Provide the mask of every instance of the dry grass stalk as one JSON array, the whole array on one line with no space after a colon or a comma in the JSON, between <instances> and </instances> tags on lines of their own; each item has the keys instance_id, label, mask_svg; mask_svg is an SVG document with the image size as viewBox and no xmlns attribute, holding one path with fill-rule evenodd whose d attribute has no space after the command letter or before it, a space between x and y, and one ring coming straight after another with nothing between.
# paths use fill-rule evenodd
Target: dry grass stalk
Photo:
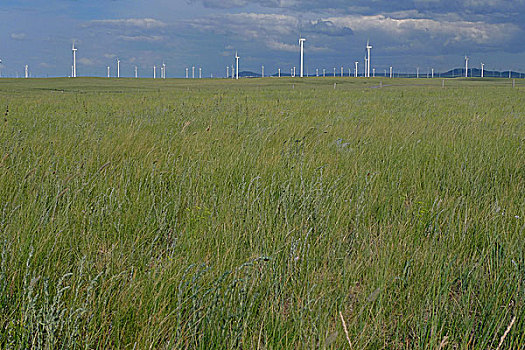
<instances>
[{"instance_id":1,"label":"dry grass stalk","mask_svg":"<svg viewBox=\"0 0 525 350\"><path fill-rule=\"evenodd\" d=\"M516 320L516 316L514 316L511 322L507 328L504 334L501 338L498 346L497 349L498 350L502 347L503 344L505 339L513 326Z\"/></svg>"},{"instance_id":2,"label":"dry grass stalk","mask_svg":"<svg viewBox=\"0 0 525 350\"><path fill-rule=\"evenodd\" d=\"M341 310L339 313L342 323L343 327L346 337L347 340L350 348L351 349L353 348L352 343L350 339L346 324L346 323L343 316Z\"/></svg>"}]
</instances>

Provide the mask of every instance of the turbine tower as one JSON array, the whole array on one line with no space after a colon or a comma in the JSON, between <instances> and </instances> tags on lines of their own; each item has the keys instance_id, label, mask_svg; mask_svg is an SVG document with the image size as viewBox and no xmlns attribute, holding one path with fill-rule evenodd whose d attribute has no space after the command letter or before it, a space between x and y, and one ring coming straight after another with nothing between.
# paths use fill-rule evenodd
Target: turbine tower
<instances>
[{"instance_id":1,"label":"turbine tower","mask_svg":"<svg viewBox=\"0 0 525 350\"><path fill-rule=\"evenodd\" d=\"M229 78L229 66L227 66L226 69L226 78Z\"/></svg>"},{"instance_id":2,"label":"turbine tower","mask_svg":"<svg viewBox=\"0 0 525 350\"><path fill-rule=\"evenodd\" d=\"M468 78L468 69L469 57L467 56L465 56L465 77Z\"/></svg>"},{"instance_id":3,"label":"turbine tower","mask_svg":"<svg viewBox=\"0 0 525 350\"><path fill-rule=\"evenodd\" d=\"M28 78L29 77L28 70L28 65L25 65L25 78Z\"/></svg>"},{"instance_id":4,"label":"turbine tower","mask_svg":"<svg viewBox=\"0 0 525 350\"><path fill-rule=\"evenodd\" d=\"M117 57L117 78L120 78L120 61Z\"/></svg>"},{"instance_id":5,"label":"turbine tower","mask_svg":"<svg viewBox=\"0 0 525 350\"><path fill-rule=\"evenodd\" d=\"M367 50L367 65L366 69L367 73L367 77L370 77L370 69L371 55L371 51L372 47L369 42L369 40L368 39L366 48Z\"/></svg>"},{"instance_id":6,"label":"turbine tower","mask_svg":"<svg viewBox=\"0 0 525 350\"><path fill-rule=\"evenodd\" d=\"M485 77L484 76L484 65L486 64L482 63L481 64L481 78Z\"/></svg>"},{"instance_id":7,"label":"turbine tower","mask_svg":"<svg viewBox=\"0 0 525 350\"><path fill-rule=\"evenodd\" d=\"M107 78L110 78L110 66L107 66Z\"/></svg>"},{"instance_id":8,"label":"turbine tower","mask_svg":"<svg viewBox=\"0 0 525 350\"><path fill-rule=\"evenodd\" d=\"M189 68L186 67L185 69L186 75L186 79L190 78L189 77Z\"/></svg>"},{"instance_id":9,"label":"turbine tower","mask_svg":"<svg viewBox=\"0 0 525 350\"><path fill-rule=\"evenodd\" d=\"M301 63L300 72L300 77L302 78L304 75L304 42L307 40L303 38L301 38L299 39L300 49L300 65Z\"/></svg>"},{"instance_id":10,"label":"turbine tower","mask_svg":"<svg viewBox=\"0 0 525 350\"><path fill-rule=\"evenodd\" d=\"M355 61L355 68L354 77L356 77L357 79L358 75L358 66L359 62L357 61Z\"/></svg>"},{"instance_id":11,"label":"turbine tower","mask_svg":"<svg viewBox=\"0 0 525 350\"><path fill-rule=\"evenodd\" d=\"M77 49L75 47L75 43L73 42L72 48L73 60L73 64L72 77L76 78L75 77L77 76L76 59L76 53Z\"/></svg>"},{"instance_id":12,"label":"turbine tower","mask_svg":"<svg viewBox=\"0 0 525 350\"><path fill-rule=\"evenodd\" d=\"M164 62L162 66L163 70L163 79L166 79L166 65Z\"/></svg>"},{"instance_id":13,"label":"turbine tower","mask_svg":"<svg viewBox=\"0 0 525 350\"><path fill-rule=\"evenodd\" d=\"M238 56L238 52L236 51L235 57L236 61L236 78L238 81L239 77L239 62L240 56Z\"/></svg>"},{"instance_id":14,"label":"turbine tower","mask_svg":"<svg viewBox=\"0 0 525 350\"><path fill-rule=\"evenodd\" d=\"M154 65L153 68L153 79L156 79L156 65Z\"/></svg>"},{"instance_id":15,"label":"turbine tower","mask_svg":"<svg viewBox=\"0 0 525 350\"><path fill-rule=\"evenodd\" d=\"M135 78L138 78L138 68L136 65L134 69L135 71Z\"/></svg>"},{"instance_id":16,"label":"turbine tower","mask_svg":"<svg viewBox=\"0 0 525 350\"><path fill-rule=\"evenodd\" d=\"M192 66L192 79L196 78L195 77L195 66Z\"/></svg>"}]
</instances>

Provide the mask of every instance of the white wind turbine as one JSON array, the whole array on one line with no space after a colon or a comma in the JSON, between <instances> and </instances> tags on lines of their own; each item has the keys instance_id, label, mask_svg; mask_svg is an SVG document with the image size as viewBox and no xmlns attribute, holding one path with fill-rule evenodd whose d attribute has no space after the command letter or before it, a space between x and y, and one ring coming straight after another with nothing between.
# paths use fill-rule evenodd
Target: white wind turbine
<instances>
[{"instance_id":1,"label":"white wind turbine","mask_svg":"<svg viewBox=\"0 0 525 350\"><path fill-rule=\"evenodd\" d=\"M226 78L229 78L229 66L227 66L226 69Z\"/></svg>"},{"instance_id":2,"label":"white wind turbine","mask_svg":"<svg viewBox=\"0 0 525 350\"><path fill-rule=\"evenodd\" d=\"M484 65L486 64L482 63L481 64L481 78L485 77L484 76Z\"/></svg>"},{"instance_id":3,"label":"white wind turbine","mask_svg":"<svg viewBox=\"0 0 525 350\"><path fill-rule=\"evenodd\" d=\"M356 77L357 79L358 75L358 66L359 62L357 61L355 61L355 66L354 77Z\"/></svg>"},{"instance_id":4,"label":"white wind turbine","mask_svg":"<svg viewBox=\"0 0 525 350\"><path fill-rule=\"evenodd\" d=\"M156 79L156 65L154 65L153 68L153 79Z\"/></svg>"},{"instance_id":5,"label":"white wind turbine","mask_svg":"<svg viewBox=\"0 0 525 350\"><path fill-rule=\"evenodd\" d=\"M367 77L370 77L370 69L371 55L371 51L372 47L369 42L368 40L367 43L367 47L366 45L367 53L367 65L366 69L367 73Z\"/></svg>"},{"instance_id":6,"label":"white wind turbine","mask_svg":"<svg viewBox=\"0 0 525 350\"><path fill-rule=\"evenodd\" d=\"M304 42L307 40L303 38L301 38L299 39L300 49L300 65L301 63L300 72L300 77L302 78L304 75Z\"/></svg>"},{"instance_id":7,"label":"white wind turbine","mask_svg":"<svg viewBox=\"0 0 525 350\"><path fill-rule=\"evenodd\" d=\"M166 79L166 64L164 63L162 64L163 72L163 79Z\"/></svg>"},{"instance_id":8,"label":"white wind turbine","mask_svg":"<svg viewBox=\"0 0 525 350\"><path fill-rule=\"evenodd\" d=\"M264 65L262 65L262 72L261 73L263 74L261 74L264 79L265 74L264 76Z\"/></svg>"},{"instance_id":9,"label":"white wind turbine","mask_svg":"<svg viewBox=\"0 0 525 350\"><path fill-rule=\"evenodd\" d=\"M469 57L467 56L465 56L465 77L468 78L468 69Z\"/></svg>"},{"instance_id":10,"label":"white wind turbine","mask_svg":"<svg viewBox=\"0 0 525 350\"><path fill-rule=\"evenodd\" d=\"M238 81L239 77L239 62L240 56L238 56L238 52L236 51L235 57L236 61L236 78Z\"/></svg>"},{"instance_id":11,"label":"white wind turbine","mask_svg":"<svg viewBox=\"0 0 525 350\"><path fill-rule=\"evenodd\" d=\"M29 76L28 69L28 65L25 65L25 78L28 78Z\"/></svg>"},{"instance_id":12,"label":"white wind turbine","mask_svg":"<svg viewBox=\"0 0 525 350\"><path fill-rule=\"evenodd\" d=\"M186 79L190 78L189 77L189 68L186 67L185 70L186 75Z\"/></svg>"},{"instance_id":13,"label":"white wind turbine","mask_svg":"<svg viewBox=\"0 0 525 350\"><path fill-rule=\"evenodd\" d=\"M107 78L110 78L110 66L107 66Z\"/></svg>"},{"instance_id":14,"label":"white wind turbine","mask_svg":"<svg viewBox=\"0 0 525 350\"><path fill-rule=\"evenodd\" d=\"M117 78L120 78L120 61L117 57Z\"/></svg>"},{"instance_id":15,"label":"white wind turbine","mask_svg":"<svg viewBox=\"0 0 525 350\"><path fill-rule=\"evenodd\" d=\"M280 79L281 75L281 68L278 68L278 76Z\"/></svg>"},{"instance_id":16,"label":"white wind turbine","mask_svg":"<svg viewBox=\"0 0 525 350\"><path fill-rule=\"evenodd\" d=\"M134 68L135 74L135 78L138 78L138 68L136 65Z\"/></svg>"},{"instance_id":17,"label":"white wind turbine","mask_svg":"<svg viewBox=\"0 0 525 350\"><path fill-rule=\"evenodd\" d=\"M202 69L200 66L199 71L199 79L202 79Z\"/></svg>"},{"instance_id":18,"label":"white wind turbine","mask_svg":"<svg viewBox=\"0 0 525 350\"><path fill-rule=\"evenodd\" d=\"M195 66L192 66L192 79L196 78L195 77Z\"/></svg>"},{"instance_id":19,"label":"white wind turbine","mask_svg":"<svg viewBox=\"0 0 525 350\"><path fill-rule=\"evenodd\" d=\"M77 49L75 47L75 43L73 42L72 48L73 62L72 77L74 77L74 79L77 75L76 58L76 53Z\"/></svg>"}]
</instances>

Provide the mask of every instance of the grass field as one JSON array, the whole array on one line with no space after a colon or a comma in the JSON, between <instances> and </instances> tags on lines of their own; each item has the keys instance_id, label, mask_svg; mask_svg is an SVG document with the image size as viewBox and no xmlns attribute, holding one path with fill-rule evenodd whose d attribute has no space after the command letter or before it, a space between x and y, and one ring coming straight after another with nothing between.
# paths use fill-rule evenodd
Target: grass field
<instances>
[{"instance_id":1,"label":"grass field","mask_svg":"<svg viewBox=\"0 0 525 350\"><path fill-rule=\"evenodd\" d=\"M148 349L196 348L201 349L300 349L304 348L403 349L524 349L525 337L525 82L516 80L515 89L510 80L447 80L443 89L441 79L397 80L363 79L330 79L179 80L83 79L0 79L0 348Z\"/></svg>"}]
</instances>

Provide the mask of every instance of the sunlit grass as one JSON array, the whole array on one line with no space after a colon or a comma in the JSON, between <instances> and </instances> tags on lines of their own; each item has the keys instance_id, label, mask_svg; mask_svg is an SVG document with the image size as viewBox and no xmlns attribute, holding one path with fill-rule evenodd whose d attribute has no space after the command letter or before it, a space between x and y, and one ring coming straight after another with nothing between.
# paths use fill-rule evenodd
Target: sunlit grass
<instances>
[{"instance_id":1,"label":"sunlit grass","mask_svg":"<svg viewBox=\"0 0 525 350\"><path fill-rule=\"evenodd\" d=\"M238 81L99 79L0 80L0 110L4 116L0 126L0 230L3 250L0 277L0 343L2 348L292 348L341 348L349 346L340 317L345 319L353 348L373 348L496 348L515 315L517 319L503 341L503 349L525 346L524 292L525 282L525 96L521 80L513 90L510 80L447 80L443 89L442 80L314 79L259 79Z\"/></svg>"}]
</instances>

